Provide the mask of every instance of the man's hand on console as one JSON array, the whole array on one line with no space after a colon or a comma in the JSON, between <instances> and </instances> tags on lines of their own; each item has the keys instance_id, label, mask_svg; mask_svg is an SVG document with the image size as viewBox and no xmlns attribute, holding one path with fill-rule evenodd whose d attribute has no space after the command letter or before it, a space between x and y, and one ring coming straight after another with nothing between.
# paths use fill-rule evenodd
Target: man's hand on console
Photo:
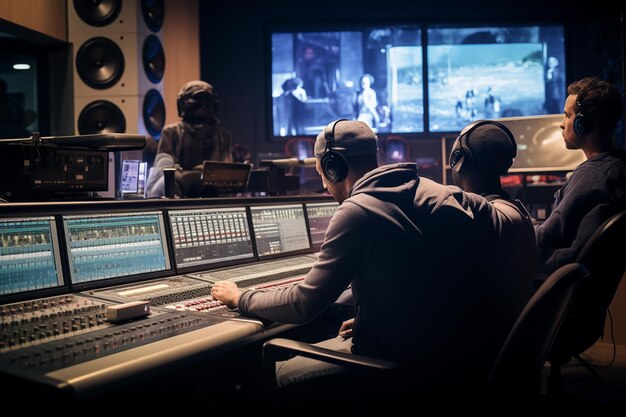
<instances>
[{"instance_id":1,"label":"man's hand on console","mask_svg":"<svg viewBox=\"0 0 626 417\"><path fill-rule=\"evenodd\" d=\"M234 309L238 307L238 302L242 291L238 289L238 288L235 282L225 280L216 282L212 287L211 292L212 297L218 300L224 304L229 308Z\"/></svg>"}]
</instances>

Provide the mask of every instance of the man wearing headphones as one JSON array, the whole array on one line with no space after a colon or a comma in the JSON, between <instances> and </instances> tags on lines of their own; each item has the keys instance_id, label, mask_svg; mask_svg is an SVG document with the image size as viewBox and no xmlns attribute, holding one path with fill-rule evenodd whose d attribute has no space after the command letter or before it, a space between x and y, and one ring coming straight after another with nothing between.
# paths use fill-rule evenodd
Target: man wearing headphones
<instances>
[{"instance_id":1,"label":"man wearing headphones","mask_svg":"<svg viewBox=\"0 0 626 417\"><path fill-rule=\"evenodd\" d=\"M561 127L565 144L568 149L581 149L588 159L577 167L556 194L552 212L545 222L534 227L537 235L539 271L548 274L565 264L575 261L582 248L594 231L613 214L626 209L626 172L624 152L615 146L612 139L613 133L620 119L624 114L624 106L619 92L614 86L596 77L587 77L570 84L564 110L564 117Z\"/></svg>"},{"instance_id":2,"label":"man wearing headphones","mask_svg":"<svg viewBox=\"0 0 626 417\"><path fill-rule=\"evenodd\" d=\"M226 162L232 162L231 147L232 140L230 132L223 128L218 117L218 98L213 86L203 81L195 80L185 84L178 93L177 106L180 121L164 127L159 142L153 170L148 183L148 197L158 197L164 195L162 169L176 167L176 182L180 193L186 194L200 180L201 166L204 160L210 160Z\"/></svg>"},{"instance_id":3,"label":"man wearing headphones","mask_svg":"<svg viewBox=\"0 0 626 417\"><path fill-rule=\"evenodd\" d=\"M533 282L536 271L536 260L534 256L536 241L531 216L519 200L514 200L502 189L500 177L508 172L517 153L517 147L514 135L504 124L491 120L479 120L468 125L462 130L453 145L449 159L449 163L454 181L462 190L482 196L495 208L495 218L500 223L498 248L485 268L493 268L493 273L502 277L497 291L503 294L509 292L505 298L511 302L507 320L512 323L523 309L532 294Z\"/></svg>"},{"instance_id":4,"label":"man wearing headphones","mask_svg":"<svg viewBox=\"0 0 626 417\"><path fill-rule=\"evenodd\" d=\"M472 388L481 389L493 362L512 325L512 291L501 291L503 278L496 269L489 266L499 249L503 224L507 221L484 197L440 184L419 176L417 163L401 163L379 167L377 161L377 136L364 122L341 119L330 123L318 136L315 144L316 166L324 185L340 204L329 225L317 261L303 281L294 286L269 291L239 290L233 281L220 281L212 286L212 296L231 308L238 308L242 314L282 323L307 323L322 313L351 285L356 314L353 324L342 326L339 336L317 344L331 349L395 361L400 364L399 388L424 393L472 392ZM296 357L278 364L277 376L280 386L320 376L344 372L342 367L301 357ZM318 401L332 401L325 396ZM409 382L403 386L404 375Z\"/></svg>"}]
</instances>

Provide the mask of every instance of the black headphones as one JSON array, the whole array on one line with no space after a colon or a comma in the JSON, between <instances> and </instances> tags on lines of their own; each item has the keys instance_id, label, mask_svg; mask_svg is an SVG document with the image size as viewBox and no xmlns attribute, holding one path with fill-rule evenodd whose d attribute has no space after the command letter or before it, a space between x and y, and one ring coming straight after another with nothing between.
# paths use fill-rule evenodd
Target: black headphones
<instances>
[{"instance_id":1,"label":"black headphones","mask_svg":"<svg viewBox=\"0 0 626 417\"><path fill-rule=\"evenodd\" d=\"M184 91L179 92L177 99L177 109L179 117L183 117L183 112L185 104L185 98L192 97L205 94L210 96L216 115L219 111L219 102L218 97L216 92L211 87L210 91L206 90L202 90L191 94L182 92Z\"/></svg>"},{"instance_id":2,"label":"black headphones","mask_svg":"<svg viewBox=\"0 0 626 417\"><path fill-rule=\"evenodd\" d=\"M459 173L467 172L471 170L473 165L473 156L469 146L469 138L472 132L479 127L484 125L491 124L497 126L506 134L509 139L511 147L511 159L516 158L517 148L515 139L511 131L504 125L498 122L490 120L481 120L464 128L460 133L457 139L459 143L459 147L451 152L449 159L450 168ZM508 171L508 167L507 167L500 175L504 174Z\"/></svg>"},{"instance_id":3,"label":"black headphones","mask_svg":"<svg viewBox=\"0 0 626 417\"><path fill-rule=\"evenodd\" d=\"M326 179L332 183L337 183L342 181L346 178L349 171L349 168L347 160L345 156L339 152L333 151L335 127L339 122L349 120L347 119L339 119L328 124L324 131L325 143L325 150L321 157L320 162L322 171Z\"/></svg>"},{"instance_id":4,"label":"black headphones","mask_svg":"<svg viewBox=\"0 0 626 417\"><path fill-rule=\"evenodd\" d=\"M578 94L576 105L578 106L578 111L574 119L573 125L575 134L578 136L582 136L590 133L593 129L595 124L594 123L592 115L589 113L592 113L591 109L585 108L588 107L584 105L584 98L582 101L580 98L582 92Z\"/></svg>"}]
</instances>

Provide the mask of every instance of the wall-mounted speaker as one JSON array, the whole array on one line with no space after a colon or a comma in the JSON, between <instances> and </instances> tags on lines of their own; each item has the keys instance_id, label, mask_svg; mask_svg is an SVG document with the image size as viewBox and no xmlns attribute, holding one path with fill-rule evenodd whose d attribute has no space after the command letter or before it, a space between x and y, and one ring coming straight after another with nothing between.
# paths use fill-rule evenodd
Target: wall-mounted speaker
<instances>
[{"instance_id":1,"label":"wall-mounted speaker","mask_svg":"<svg viewBox=\"0 0 626 417\"><path fill-rule=\"evenodd\" d=\"M73 45L73 74L75 131L79 134L114 133L139 133L158 140L166 119L163 97L163 79L166 61L162 40L162 29L164 17L164 0L68 0L68 39ZM115 195L115 185L110 185L108 196ZM127 158L122 151L116 161ZM117 177L114 173L110 173L110 178Z\"/></svg>"},{"instance_id":2,"label":"wall-mounted speaker","mask_svg":"<svg viewBox=\"0 0 626 417\"><path fill-rule=\"evenodd\" d=\"M163 0L104 0L96 2L89 0L71 0L68 5L68 39L73 43L74 73L75 127L78 134L107 133L141 133L158 139L165 122L165 107L163 101L163 77L165 69L165 59L161 32L164 16Z\"/></svg>"}]
</instances>

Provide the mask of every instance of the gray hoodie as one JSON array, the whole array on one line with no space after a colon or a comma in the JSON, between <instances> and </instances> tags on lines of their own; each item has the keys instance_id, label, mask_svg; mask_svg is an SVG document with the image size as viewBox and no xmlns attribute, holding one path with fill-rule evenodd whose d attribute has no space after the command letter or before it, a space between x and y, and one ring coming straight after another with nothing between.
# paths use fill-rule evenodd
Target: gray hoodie
<instances>
[{"instance_id":1,"label":"gray hoodie","mask_svg":"<svg viewBox=\"0 0 626 417\"><path fill-rule=\"evenodd\" d=\"M246 291L239 300L241 313L283 323L306 323L322 313L351 284L357 313L353 333L353 352L397 361L420 368L420 376L430 381L446 367L450 369L471 362L467 375L481 378L495 356L523 305L529 298L534 270L534 232L529 218L524 218L515 205L508 203L498 206L477 195L464 192L457 187L445 186L419 176L416 163L403 163L380 167L368 173L354 184L349 197L338 208L329 225L317 260L303 282L295 286L267 292ZM511 257L501 258L514 245L517 265L509 265Z\"/></svg>"}]
</instances>

